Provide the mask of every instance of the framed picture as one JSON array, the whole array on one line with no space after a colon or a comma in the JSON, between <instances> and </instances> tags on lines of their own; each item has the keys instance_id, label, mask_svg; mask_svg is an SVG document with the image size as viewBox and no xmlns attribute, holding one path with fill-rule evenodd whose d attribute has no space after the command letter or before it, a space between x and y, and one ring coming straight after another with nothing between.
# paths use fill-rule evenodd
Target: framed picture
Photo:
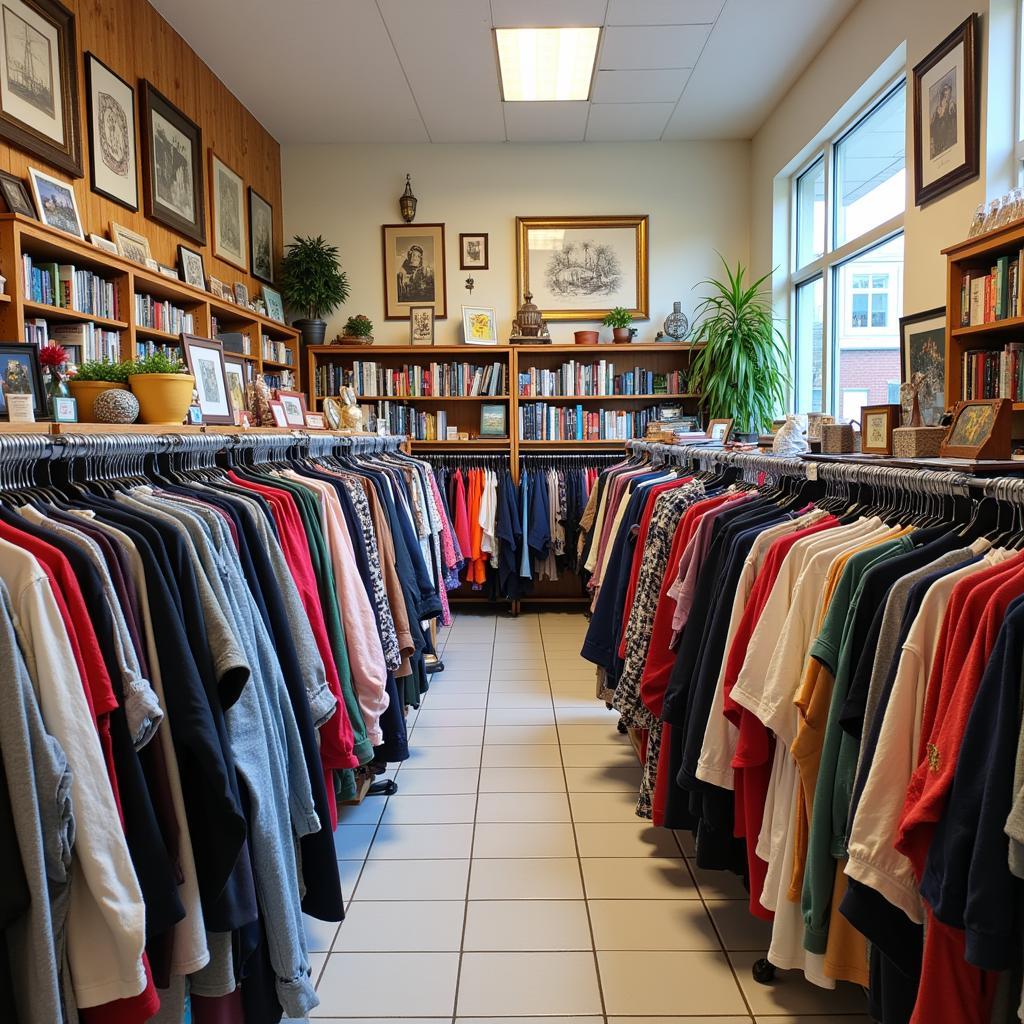
<instances>
[{"instance_id":1,"label":"framed picture","mask_svg":"<svg viewBox=\"0 0 1024 1024\"><path fill-rule=\"evenodd\" d=\"M34 343L0 343L0 416L9 417L8 395L24 395L32 398L32 410L37 415L41 415L46 408L46 402L38 356L38 345Z\"/></svg>"},{"instance_id":2,"label":"framed picture","mask_svg":"<svg viewBox=\"0 0 1024 1024\"><path fill-rule=\"evenodd\" d=\"M189 370L195 377L203 424L232 425L234 420L226 376L222 342L183 333L180 338Z\"/></svg>"},{"instance_id":3,"label":"framed picture","mask_svg":"<svg viewBox=\"0 0 1024 1024\"><path fill-rule=\"evenodd\" d=\"M288 426L301 428L305 426L307 411L305 397L301 392L277 389L276 396L284 411Z\"/></svg>"},{"instance_id":4,"label":"framed picture","mask_svg":"<svg viewBox=\"0 0 1024 1024\"><path fill-rule=\"evenodd\" d=\"M545 320L601 320L612 308L623 306L635 320L649 317L648 284L648 215L630 216L575 216L559 218L517 217L517 260L518 294L531 293Z\"/></svg>"},{"instance_id":5,"label":"framed picture","mask_svg":"<svg viewBox=\"0 0 1024 1024\"><path fill-rule=\"evenodd\" d=\"M412 306L409 311L410 327L410 341L412 345L434 345L434 308L430 306Z\"/></svg>"},{"instance_id":6,"label":"framed picture","mask_svg":"<svg viewBox=\"0 0 1024 1024\"><path fill-rule=\"evenodd\" d=\"M1009 459L1011 452L1012 404L1009 399L964 400L957 403L951 424L940 448L940 456L973 459Z\"/></svg>"},{"instance_id":7,"label":"framed picture","mask_svg":"<svg viewBox=\"0 0 1024 1024\"><path fill-rule=\"evenodd\" d=\"M92 53L88 51L85 55L91 184L93 191L133 211L138 211L138 188L135 101L135 90Z\"/></svg>"},{"instance_id":8,"label":"framed picture","mask_svg":"<svg viewBox=\"0 0 1024 1024\"><path fill-rule=\"evenodd\" d=\"M233 295L229 286L217 278L211 276L209 279L209 291L216 297L225 300L233 302Z\"/></svg>"},{"instance_id":9,"label":"framed picture","mask_svg":"<svg viewBox=\"0 0 1024 1024\"><path fill-rule=\"evenodd\" d=\"M504 437L508 436L507 415L507 406L503 403L483 403L481 407L479 432L481 437Z\"/></svg>"},{"instance_id":10,"label":"framed picture","mask_svg":"<svg viewBox=\"0 0 1024 1024\"><path fill-rule=\"evenodd\" d=\"M900 425L901 406L897 404L882 404L884 405L863 406L861 412L861 449L863 454L886 456L892 456L892 430Z\"/></svg>"},{"instance_id":11,"label":"framed picture","mask_svg":"<svg viewBox=\"0 0 1024 1024\"><path fill-rule=\"evenodd\" d=\"M29 176L39 218L47 226L66 232L84 241L84 236L73 187L70 184L34 168L29 168Z\"/></svg>"},{"instance_id":12,"label":"framed picture","mask_svg":"<svg viewBox=\"0 0 1024 1024\"><path fill-rule=\"evenodd\" d=\"M177 248L178 254L178 264L182 279L188 284L201 290L206 290L205 277L205 268L202 254L180 244Z\"/></svg>"},{"instance_id":13,"label":"framed picture","mask_svg":"<svg viewBox=\"0 0 1024 1024\"><path fill-rule=\"evenodd\" d=\"M494 308L486 307L462 306L464 340L466 344L483 345L497 345L496 315Z\"/></svg>"},{"instance_id":14,"label":"framed picture","mask_svg":"<svg viewBox=\"0 0 1024 1024\"><path fill-rule=\"evenodd\" d=\"M917 374L922 374L923 378L918 393L919 404L924 423L928 426L937 426L945 410L946 367L945 362L946 322L946 310L944 306L927 311L900 318L901 354L901 381L910 383ZM913 402L906 402L903 409L904 421L909 422Z\"/></svg>"},{"instance_id":15,"label":"framed picture","mask_svg":"<svg viewBox=\"0 0 1024 1024\"><path fill-rule=\"evenodd\" d=\"M174 280L179 281L181 280L178 269L168 265L158 263L158 271L161 275Z\"/></svg>"},{"instance_id":16,"label":"framed picture","mask_svg":"<svg viewBox=\"0 0 1024 1024\"><path fill-rule=\"evenodd\" d=\"M210 170L212 205L213 255L246 272L247 268L247 246L244 201L244 188L242 178L215 155L211 148L210 155Z\"/></svg>"},{"instance_id":17,"label":"framed picture","mask_svg":"<svg viewBox=\"0 0 1024 1024\"><path fill-rule=\"evenodd\" d=\"M306 424L307 428L317 430L325 430L326 426L324 416L322 413L307 412L306 417Z\"/></svg>"},{"instance_id":18,"label":"framed picture","mask_svg":"<svg viewBox=\"0 0 1024 1024\"><path fill-rule=\"evenodd\" d=\"M37 219L36 211L24 180L0 170L0 190L9 212Z\"/></svg>"},{"instance_id":19,"label":"framed picture","mask_svg":"<svg viewBox=\"0 0 1024 1024\"><path fill-rule=\"evenodd\" d=\"M107 253L114 255L119 255L118 248L114 242L102 236L95 234L89 234L89 240L92 245Z\"/></svg>"},{"instance_id":20,"label":"framed picture","mask_svg":"<svg viewBox=\"0 0 1024 1024\"><path fill-rule=\"evenodd\" d=\"M3 68L0 77L0 136L16 148L24 150L77 178L82 176L77 64L78 56L74 15L57 0L4 0L0 22L0 43Z\"/></svg>"},{"instance_id":21,"label":"framed picture","mask_svg":"<svg viewBox=\"0 0 1024 1024\"><path fill-rule=\"evenodd\" d=\"M280 401L272 400L268 403L276 426L280 428L284 428L289 426L288 419L282 404Z\"/></svg>"},{"instance_id":22,"label":"framed picture","mask_svg":"<svg viewBox=\"0 0 1024 1024\"><path fill-rule=\"evenodd\" d=\"M459 237L460 253L460 270L489 270L488 233L460 233Z\"/></svg>"},{"instance_id":23,"label":"framed picture","mask_svg":"<svg viewBox=\"0 0 1024 1024\"><path fill-rule=\"evenodd\" d=\"M190 405L187 411L187 423L190 425L199 426L203 424L203 413L201 407L197 405Z\"/></svg>"},{"instance_id":24,"label":"framed picture","mask_svg":"<svg viewBox=\"0 0 1024 1024\"><path fill-rule=\"evenodd\" d=\"M74 423L78 421L77 412L77 400L72 397L53 397L53 418L54 422L63 423Z\"/></svg>"},{"instance_id":25,"label":"framed picture","mask_svg":"<svg viewBox=\"0 0 1024 1024\"><path fill-rule=\"evenodd\" d=\"M723 445L727 443L731 435L733 424L733 419L713 419L709 421L706 433L707 438Z\"/></svg>"},{"instance_id":26,"label":"framed picture","mask_svg":"<svg viewBox=\"0 0 1024 1024\"><path fill-rule=\"evenodd\" d=\"M144 79L141 86L142 104L142 136L144 148L144 179L145 215L202 245L206 244L202 137L200 127Z\"/></svg>"},{"instance_id":27,"label":"framed picture","mask_svg":"<svg viewBox=\"0 0 1024 1024\"><path fill-rule=\"evenodd\" d=\"M234 299L237 304L243 307L248 307L249 301L249 295L247 286L244 283L238 282L234 284Z\"/></svg>"},{"instance_id":28,"label":"framed picture","mask_svg":"<svg viewBox=\"0 0 1024 1024\"><path fill-rule=\"evenodd\" d=\"M241 415L248 410L246 399L247 384L246 365L245 361L237 357L225 353L223 359L228 393L235 425L241 425Z\"/></svg>"},{"instance_id":29,"label":"framed picture","mask_svg":"<svg viewBox=\"0 0 1024 1024\"><path fill-rule=\"evenodd\" d=\"M979 174L978 84L977 53L977 14L973 13L913 68L913 107L915 174L915 204L919 206L942 195Z\"/></svg>"},{"instance_id":30,"label":"framed picture","mask_svg":"<svg viewBox=\"0 0 1024 1024\"><path fill-rule=\"evenodd\" d=\"M278 291L266 285L262 286L262 294L266 307L268 318L283 324L286 323L282 296Z\"/></svg>"},{"instance_id":31,"label":"framed picture","mask_svg":"<svg viewBox=\"0 0 1024 1024\"><path fill-rule=\"evenodd\" d=\"M382 225L382 236L385 306L385 320L403 320L408 318L411 307L429 305L434 309L435 319L447 319L445 255L445 233L443 224L420 224Z\"/></svg>"},{"instance_id":32,"label":"framed picture","mask_svg":"<svg viewBox=\"0 0 1024 1024\"><path fill-rule=\"evenodd\" d=\"M152 259L149 241L146 237L122 225L111 221L110 228L111 237L116 246L118 254L124 258L146 266L148 261Z\"/></svg>"},{"instance_id":33,"label":"framed picture","mask_svg":"<svg viewBox=\"0 0 1024 1024\"><path fill-rule=\"evenodd\" d=\"M273 266L273 210L271 205L249 185L248 189L249 209L250 264L252 276L271 285L274 281Z\"/></svg>"}]
</instances>

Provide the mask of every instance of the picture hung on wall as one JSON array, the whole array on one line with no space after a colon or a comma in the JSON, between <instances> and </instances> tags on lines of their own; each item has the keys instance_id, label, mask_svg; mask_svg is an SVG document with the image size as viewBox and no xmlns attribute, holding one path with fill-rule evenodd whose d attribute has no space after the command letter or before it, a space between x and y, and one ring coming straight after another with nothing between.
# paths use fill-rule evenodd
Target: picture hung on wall
<instances>
[{"instance_id":1,"label":"picture hung on wall","mask_svg":"<svg viewBox=\"0 0 1024 1024\"><path fill-rule=\"evenodd\" d=\"M253 276L269 284L273 284L274 279L273 268L273 210L271 205L250 186L248 190L249 204L250 263Z\"/></svg>"},{"instance_id":2,"label":"picture hung on wall","mask_svg":"<svg viewBox=\"0 0 1024 1024\"><path fill-rule=\"evenodd\" d=\"M280 292L268 286L264 285L262 288L262 293L266 308L266 315L271 319L283 324L285 323L285 316L282 296Z\"/></svg>"},{"instance_id":3,"label":"picture hung on wall","mask_svg":"<svg viewBox=\"0 0 1024 1024\"><path fill-rule=\"evenodd\" d=\"M82 177L81 142L78 101L77 50L74 15L57 0L4 0L0 25L0 60L3 66L0 75L0 136L12 145L28 152L75 177Z\"/></svg>"},{"instance_id":4,"label":"picture hung on wall","mask_svg":"<svg viewBox=\"0 0 1024 1024\"><path fill-rule=\"evenodd\" d=\"M134 262L146 265L148 260L152 259L149 241L146 237L122 225L111 221L110 230L111 237L117 248L119 255Z\"/></svg>"},{"instance_id":5,"label":"picture hung on wall","mask_svg":"<svg viewBox=\"0 0 1024 1024\"><path fill-rule=\"evenodd\" d=\"M409 311L410 327L410 342L414 345L434 345L434 309L430 306L412 306Z\"/></svg>"},{"instance_id":6,"label":"picture hung on wall","mask_svg":"<svg viewBox=\"0 0 1024 1024\"><path fill-rule=\"evenodd\" d=\"M199 127L146 80L141 83L142 111L142 136L144 151L144 191L146 216L192 239L203 246L206 242L203 172L202 134Z\"/></svg>"},{"instance_id":7,"label":"picture hung on wall","mask_svg":"<svg viewBox=\"0 0 1024 1024\"><path fill-rule=\"evenodd\" d=\"M182 333L182 345L189 371L196 378L196 390L204 424L232 425L234 421L225 369L223 346L222 342Z\"/></svg>"},{"instance_id":8,"label":"picture hung on wall","mask_svg":"<svg viewBox=\"0 0 1024 1024\"><path fill-rule=\"evenodd\" d=\"M445 232L443 223L383 225L382 230L385 307L385 320L407 319L412 306L430 305L437 320L447 318L445 256Z\"/></svg>"},{"instance_id":9,"label":"picture hung on wall","mask_svg":"<svg viewBox=\"0 0 1024 1024\"><path fill-rule=\"evenodd\" d=\"M7 173L0 171L0 190L9 212L37 219L36 212L24 180Z\"/></svg>"},{"instance_id":10,"label":"picture hung on wall","mask_svg":"<svg viewBox=\"0 0 1024 1024\"><path fill-rule=\"evenodd\" d=\"M460 270L489 270L488 233L460 233L459 237L460 247Z\"/></svg>"},{"instance_id":11,"label":"picture hung on wall","mask_svg":"<svg viewBox=\"0 0 1024 1024\"><path fill-rule=\"evenodd\" d=\"M493 345L497 344L496 314L494 308L488 307L462 306L464 340L466 344L487 345Z\"/></svg>"},{"instance_id":12,"label":"picture hung on wall","mask_svg":"<svg viewBox=\"0 0 1024 1024\"><path fill-rule=\"evenodd\" d=\"M973 13L921 61L913 68L913 105L916 205L922 205L942 195L979 174L979 159L977 34L978 15Z\"/></svg>"},{"instance_id":13,"label":"picture hung on wall","mask_svg":"<svg viewBox=\"0 0 1024 1024\"><path fill-rule=\"evenodd\" d=\"M0 343L0 417L9 417L8 395L25 395L31 397L33 410L36 415L41 415L46 405L38 354L38 345L34 343Z\"/></svg>"},{"instance_id":14,"label":"picture hung on wall","mask_svg":"<svg viewBox=\"0 0 1024 1024\"><path fill-rule=\"evenodd\" d=\"M238 357L224 354L224 366L227 385L227 390L231 405L233 418L235 425L240 425L242 413L248 411L246 400L246 366L245 361Z\"/></svg>"},{"instance_id":15,"label":"picture hung on wall","mask_svg":"<svg viewBox=\"0 0 1024 1024\"><path fill-rule=\"evenodd\" d=\"M246 258L247 245L244 203L244 187L242 178L210 151L210 173L212 202L213 254L244 271L248 269Z\"/></svg>"},{"instance_id":16,"label":"picture hung on wall","mask_svg":"<svg viewBox=\"0 0 1024 1024\"><path fill-rule=\"evenodd\" d=\"M901 354L901 381L912 382L918 374L922 375L917 393L924 426L938 426L945 410L946 367L945 362L946 322L946 307L938 308L900 318ZM903 413L905 423L909 425L912 409L905 407Z\"/></svg>"},{"instance_id":17,"label":"picture hung on wall","mask_svg":"<svg viewBox=\"0 0 1024 1024\"><path fill-rule=\"evenodd\" d=\"M29 168L29 176L39 219L48 226L70 234L84 241L84 236L73 187L69 184L34 168Z\"/></svg>"},{"instance_id":18,"label":"picture hung on wall","mask_svg":"<svg viewBox=\"0 0 1024 1024\"><path fill-rule=\"evenodd\" d=\"M178 262L182 278L185 282L201 290L206 290L204 261L202 254L180 244L178 244Z\"/></svg>"},{"instance_id":19,"label":"picture hung on wall","mask_svg":"<svg viewBox=\"0 0 1024 1024\"><path fill-rule=\"evenodd\" d=\"M135 128L135 94L133 88L92 53L86 53L85 57L88 109L91 186L93 191L133 211L138 211L137 150Z\"/></svg>"},{"instance_id":20,"label":"picture hung on wall","mask_svg":"<svg viewBox=\"0 0 1024 1024\"><path fill-rule=\"evenodd\" d=\"M519 294L531 293L545 320L600 320L615 307L624 307L634 319L646 319L649 314L648 291L648 215L629 216L574 216L559 218L517 217L517 273Z\"/></svg>"}]
</instances>

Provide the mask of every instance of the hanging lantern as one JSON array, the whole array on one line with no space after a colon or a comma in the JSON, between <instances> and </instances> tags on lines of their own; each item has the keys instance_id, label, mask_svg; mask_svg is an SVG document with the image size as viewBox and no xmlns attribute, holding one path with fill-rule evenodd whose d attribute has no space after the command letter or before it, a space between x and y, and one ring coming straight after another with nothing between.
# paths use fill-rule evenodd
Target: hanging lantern
<instances>
[{"instance_id":1,"label":"hanging lantern","mask_svg":"<svg viewBox=\"0 0 1024 1024\"><path fill-rule=\"evenodd\" d=\"M410 175L407 174L405 189L399 201L401 214L403 219L406 223L410 223L414 220L418 201L411 189L411 184Z\"/></svg>"}]
</instances>

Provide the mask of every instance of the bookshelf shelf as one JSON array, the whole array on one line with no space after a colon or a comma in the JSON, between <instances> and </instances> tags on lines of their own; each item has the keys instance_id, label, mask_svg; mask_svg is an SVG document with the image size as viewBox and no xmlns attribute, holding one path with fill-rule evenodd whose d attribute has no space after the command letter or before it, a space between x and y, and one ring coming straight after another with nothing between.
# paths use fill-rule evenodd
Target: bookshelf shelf
<instances>
[{"instance_id":1,"label":"bookshelf shelf","mask_svg":"<svg viewBox=\"0 0 1024 1024\"><path fill-rule=\"evenodd\" d=\"M516 397L519 403L536 402L573 404L580 403L595 403L614 404L619 402L638 401L658 402L673 401L700 397L696 393L688 392L686 393L657 393L622 395L599 395L577 396L558 395L552 396L528 396L520 395Z\"/></svg>"},{"instance_id":2,"label":"bookshelf shelf","mask_svg":"<svg viewBox=\"0 0 1024 1024\"><path fill-rule=\"evenodd\" d=\"M280 369L290 370L294 371L298 368L292 363L276 361L268 359L263 359L261 363L265 366Z\"/></svg>"},{"instance_id":3,"label":"bookshelf shelf","mask_svg":"<svg viewBox=\"0 0 1024 1024\"><path fill-rule=\"evenodd\" d=\"M25 313L31 318L39 318L75 322L94 322L98 327L111 330L127 330L129 326L127 322L99 317L74 310L31 301L23 301L22 305Z\"/></svg>"},{"instance_id":4,"label":"bookshelf shelf","mask_svg":"<svg viewBox=\"0 0 1024 1024\"><path fill-rule=\"evenodd\" d=\"M154 328L137 325L135 329L136 336L142 338L149 339L170 344L180 344L180 335Z\"/></svg>"},{"instance_id":5,"label":"bookshelf shelf","mask_svg":"<svg viewBox=\"0 0 1024 1024\"><path fill-rule=\"evenodd\" d=\"M1024 317L1013 317L989 323L954 328L951 334L955 337L963 337L976 338L995 333L1005 333L1024 330Z\"/></svg>"}]
</instances>

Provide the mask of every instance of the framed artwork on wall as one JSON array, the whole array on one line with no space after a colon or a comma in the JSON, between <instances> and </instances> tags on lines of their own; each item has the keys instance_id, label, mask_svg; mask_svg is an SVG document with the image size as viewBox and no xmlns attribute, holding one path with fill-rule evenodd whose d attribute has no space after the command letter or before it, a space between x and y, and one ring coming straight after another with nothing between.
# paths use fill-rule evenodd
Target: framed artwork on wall
<instances>
[{"instance_id":1,"label":"framed artwork on wall","mask_svg":"<svg viewBox=\"0 0 1024 1024\"><path fill-rule=\"evenodd\" d=\"M77 49L74 14L56 0L5 0L0 17L0 61L4 67L0 79L0 136L13 146L26 151L76 177L82 177L81 142L78 101Z\"/></svg>"},{"instance_id":2,"label":"framed artwork on wall","mask_svg":"<svg viewBox=\"0 0 1024 1024\"><path fill-rule=\"evenodd\" d=\"M141 83L145 215L204 246L206 240L203 171L202 137L200 128L147 81Z\"/></svg>"},{"instance_id":3,"label":"framed artwork on wall","mask_svg":"<svg viewBox=\"0 0 1024 1024\"><path fill-rule=\"evenodd\" d=\"M382 232L385 305L385 320L407 319L413 306L431 305L436 319L445 319L447 315L446 295L445 232L444 223L383 225Z\"/></svg>"},{"instance_id":4,"label":"framed artwork on wall","mask_svg":"<svg viewBox=\"0 0 1024 1024\"><path fill-rule=\"evenodd\" d=\"M195 377L203 424L233 425L234 421L226 373L223 347L222 342L182 333L182 345L189 370Z\"/></svg>"},{"instance_id":5,"label":"framed artwork on wall","mask_svg":"<svg viewBox=\"0 0 1024 1024\"><path fill-rule=\"evenodd\" d=\"M85 54L91 185L93 191L133 211L138 211L138 188L135 101L134 89L91 52Z\"/></svg>"},{"instance_id":6,"label":"framed artwork on wall","mask_svg":"<svg viewBox=\"0 0 1024 1024\"><path fill-rule=\"evenodd\" d=\"M460 270L489 270L489 245L487 233L460 233L459 237L460 253Z\"/></svg>"},{"instance_id":7,"label":"framed artwork on wall","mask_svg":"<svg viewBox=\"0 0 1024 1024\"><path fill-rule=\"evenodd\" d=\"M946 324L946 307L941 307L900 318L901 354L901 382L911 382L918 373L924 375L917 393L924 426L938 426L945 409L946 368L945 363ZM909 423L912 409L909 403L903 409L905 422Z\"/></svg>"},{"instance_id":8,"label":"framed artwork on wall","mask_svg":"<svg viewBox=\"0 0 1024 1024\"><path fill-rule=\"evenodd\" d=\"M6 172L0 171L0 191L9 211L38 220L35 208L24 180Z\"/></svg>"},{"instance_id":9,"label":"framed artwork on wall","mask_svg":"<svg viewBox=\"0 0 1024 1024\"><path fill-rule=\"evenodd\" d=\"M213 254L244 271L248 271L244 194L243 179L210 150L210 172L212 203Z\"/></svg>"},{"instance_id":10,"label":"framed artwork on wall","mask_svg":"<svg viewBox=\"0 0 1024 1024\"><path fill-rule=\"evenodd\" d=\"M271 204L250 186L248 190L249 209L250 261L251 272L254 277L269 284L273 284L274 279L273 268L273 210Z\"/></svg>"},{"instance_id":11,"label":"framed artwork on wall","mask_svg":"<svg viewBox=\"0 0 1024 1024\"><path fill-rule=\"evenodd\" d=\"M68 233L84 241L85 236L82 227L73 186L34 168L29 168L29 176L39 219L48 226Z\"/></svg>"},{"instance_id":12,"label":"framed artwork on wall","mask_svg":"<svg viewBox=\"0 0 1024 1024\"><path fill-rule=\"evenodd\" d=\"M414 345L434 345L434 310L432 306L412 306L409 311L410 327L410 342Z\"/></svg>"}]
</instances>

